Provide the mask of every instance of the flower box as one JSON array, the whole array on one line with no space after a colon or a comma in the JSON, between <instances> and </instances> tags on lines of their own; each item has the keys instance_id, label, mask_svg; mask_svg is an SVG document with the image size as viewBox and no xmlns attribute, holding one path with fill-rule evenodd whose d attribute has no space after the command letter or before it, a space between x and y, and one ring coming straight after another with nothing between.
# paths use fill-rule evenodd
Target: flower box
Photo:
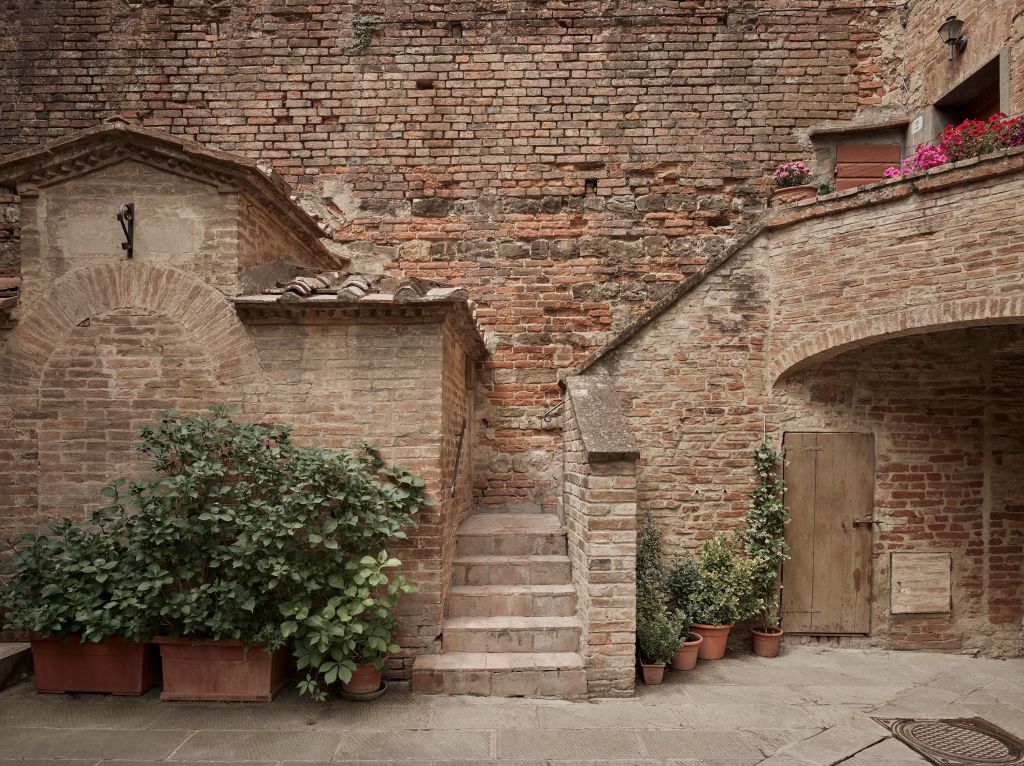
<instances>
[{"instance_id":1,"label":"flower box","mask_svg":"<svg viewBox=\"0 0 1024 766\"><path fill-rule=\"evenodd\" d=\"M156 684L158 669L157 648L151 644L127 643L118 638L111 638L103 643L81 642L77 636L67 640L34 635L30 638L37 692L44 693L90 692L130 696L142 695Z\"/></svg>"},{"instance_id":2,"label":"flower box","mask_svg":"<svg viewBox=\"0 0 1024 766\"><path fill-rule=\"evenodd\" d=\"M195 640L187 638L155 637L154 642L159 645L164 687L160 700L171 701L271 701L286 683L287 650L283 647L270 654L256 646L246 650L238 640Z\"/></svg>"}]
</instances>

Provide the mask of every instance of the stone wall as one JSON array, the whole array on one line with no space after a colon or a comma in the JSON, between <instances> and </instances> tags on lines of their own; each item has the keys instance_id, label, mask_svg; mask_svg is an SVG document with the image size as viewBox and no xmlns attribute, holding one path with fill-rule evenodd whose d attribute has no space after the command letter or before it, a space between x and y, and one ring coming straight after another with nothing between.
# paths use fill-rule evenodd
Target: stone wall
<instances>
[{"instance_id":1,"label":"stone wall","mask_svg":"<svg viewBox=\"0 0 1024 766\"><path fill-rule=\"evenodd\" d=\"M344 4L268 2L133 4L127 8L86 0L53 15L27 0L5 0L0 10L7 25L0 68L0 143L12 148L85 127L114 112L272 165L297 184L305 205L330 223L337 248L366 266L469 287L489 336L494 359L483 368L476 495L481 504L552 508L558 483L559 423L545 424L539 416L559 401L558 370L572 367L741 232L762 206L767 171L782 160L807 158L802 136L815 124L850 121L860 108L900 102L900 13L888 3L837 7L833 0L717 2L707 0L450 2L431 8L412 2ZM354 20L379 15L382 21L364 50L351 50Z\"/></svg>"}]
</instances>

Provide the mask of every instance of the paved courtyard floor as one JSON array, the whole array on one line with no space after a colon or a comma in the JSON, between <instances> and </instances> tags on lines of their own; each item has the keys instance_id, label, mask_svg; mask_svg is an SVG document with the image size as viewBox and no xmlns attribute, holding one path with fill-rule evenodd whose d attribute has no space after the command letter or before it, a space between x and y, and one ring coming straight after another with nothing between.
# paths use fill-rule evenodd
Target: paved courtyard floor
<instances>
[{"instance_id":1,"label":"paved courtyard floor","mask_svg":"<svg viewBox=\"0 0 1024 766\"><path fill-rule=\"evenodd\" d=\"M137 699L85 695L38 696L29 682L0 692L0 766L61 762L84 766L115 760L122 766L159 762L239 764L315 763L502 764L683 764L793 766L912 766L926 763L872 720L872 716L948 718L980 716L1024 739L1024 660L990 660L938 654L793 648L772 661L745 654L702 664L691 673L669 673L664 687L640 687L637 698L574 703L512 699L413 696L404 688L394 688L378 702L358 704L337 700L321 705L303 700L289 690L271 704L160 703L156 691Z\"/></svg>"}]
</instances>

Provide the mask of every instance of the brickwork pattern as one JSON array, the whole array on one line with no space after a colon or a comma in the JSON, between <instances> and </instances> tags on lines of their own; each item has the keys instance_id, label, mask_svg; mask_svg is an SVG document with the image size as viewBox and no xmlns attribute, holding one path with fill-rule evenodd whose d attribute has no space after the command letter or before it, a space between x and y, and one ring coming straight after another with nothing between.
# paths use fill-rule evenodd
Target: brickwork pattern
<instances>
[{"instance_id":1,"label":"brickwork pattern","mask_svg":"<svg viewBox=\"0 0 1024 766\"><path fill-rule=\"evenodd\" d=\"M1011 200L1019 198L1023 157L1013 154L936 172L912 184L895 184L775 214L766 232L733 256L656 320L598 362L591 372L611 375L641 451L637 481L639 510L650 510L666 530L672 545L681 548L741 523L753 484L750 451L765 429L780 436L784 430L871 430L881 448L876 477L876 505L890 523L874 548L874 614L871 641L895 648L974 648L1000 655L1020 651L1021 518L1012 499L1019 491L1013 466L1016 404L999 391L1013 391L1014 377L1006 371L995 380L990 369L1017 363L967 354L940 364L917 336L941 330L1022 323L1020 243L1024 224ZM930 617L888 615L888 552L907 550L955 550L954 616ZM843 417L814 417L822 402L846 406ZM884 357L871 356L881 341L906 344ZM850 390L849 379L864 375L864 389ZM835 372L848 358L860 360L857 367ZM826 377L820 382L806 376L819 369ZM790 381L801 381L799 393L789 392ZM947 342L937 343L943 354L953 353Z\"/></svg>"},{"instance_id":2,"label":"brickwork pattern","mask_svg":"<svg viewBox=\"0 0 1024 766\"><path fill-rule=\"evenodd\" d=\"M748 0L727 5L709 0L450 2L432 9L411 1L335 5L284 1L118 8L93 0L80 1L54 17L25 0L4 0L0 12L8 25L0 71L0 144L13 148L94 124L112 112L271 164L298 186L304 201L331 225L338 250L379 268L470 288L495 353L484 369L476 495L483 505L552 509L557 492L559 434L538 417L558 401L557 370L577 364L619 327L720 250L762 206L766 171L782 160L807 158L799 136L816 123L851 120L859 108L899 98L898 79L889 63L900 16L886 3L873 10L810 0L797 7L777 0ZM377 15L383 20L364 50L349 50L355 19Z\"/></svg>"},{"instance_id":3,"label":"brickwork pattern","mask_svg":"<svg viewBox=\"0 0 1024 766\"><path fill-rule=\"evenodd\" d=\"M636 465L633 459L593 464L587 457L571 396L567 395L563 439L563 490L558 513L566 532L574 582L577 590L577 609L582 626L581 645L586 670L588 693L593 696L627 696L633 693L635 681L635 582L637 513L636 498Z\"/></svg>"}]
</instances>

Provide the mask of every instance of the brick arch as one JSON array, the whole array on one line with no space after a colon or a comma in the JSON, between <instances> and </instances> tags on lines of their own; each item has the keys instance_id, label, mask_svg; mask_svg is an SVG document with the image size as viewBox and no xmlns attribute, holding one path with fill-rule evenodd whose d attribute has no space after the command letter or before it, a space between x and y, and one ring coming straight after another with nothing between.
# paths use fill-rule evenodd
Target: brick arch
<instances>
[{"instance_id":1,"label":"brick arch","mask_svg":"<svg viewBox=\"0 0 1024 766\"><path fill-rule=\"evenodd\" d=\"M140 309L163 315L173 320L202 347L212 362L215 375L219 383L242 391L258 379L259 367L255 345L224 295L200 280L176 269L146 264L125 262L71 271L55 282L45 297L35 296L0 354L0 374L6 383L30 391L38 385L50 357L65 341L74 329L92 317L127 308Z\"/></svg>"},{"instance_id":2,"label":"brick arch","mask_svg":"<svg viewBox=\"0 0 1024 766\"><path fill-rule=\"evenodd\" d=\"M1024 323L1024 295L1002 298L979 298L951 301L870 317L839 325L817 333L777 354L772 365L771 380L773 385L789 375L852 350L884 340L937 331L984 325Z\"/></svg>"}]
</instances>

